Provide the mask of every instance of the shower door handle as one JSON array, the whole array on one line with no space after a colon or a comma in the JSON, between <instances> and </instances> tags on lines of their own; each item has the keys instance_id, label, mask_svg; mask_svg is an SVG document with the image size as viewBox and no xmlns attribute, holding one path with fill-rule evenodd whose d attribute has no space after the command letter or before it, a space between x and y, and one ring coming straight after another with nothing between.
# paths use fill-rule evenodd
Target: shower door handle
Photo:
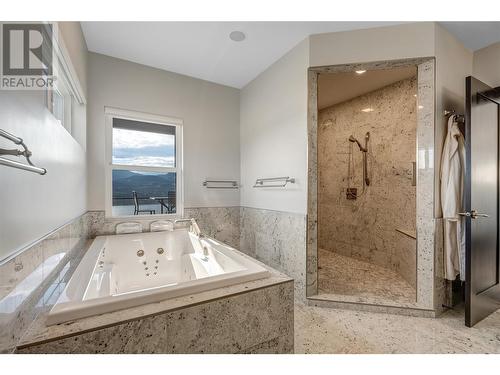
<instances>
[{"instance_id":1,"label":"shower door handle","mask_svg":"<svg viewBox=\"0 0 500 375\"><path fill-rule=\"evenodd\" d=\"M466 212L458 213L458 215L463 216L470 217L473 219L475 219L479 217L484 217L486 218L490 216L487 214L479 213L475 210L470 211L472 212Z\"/></svg>"}]
</instances>

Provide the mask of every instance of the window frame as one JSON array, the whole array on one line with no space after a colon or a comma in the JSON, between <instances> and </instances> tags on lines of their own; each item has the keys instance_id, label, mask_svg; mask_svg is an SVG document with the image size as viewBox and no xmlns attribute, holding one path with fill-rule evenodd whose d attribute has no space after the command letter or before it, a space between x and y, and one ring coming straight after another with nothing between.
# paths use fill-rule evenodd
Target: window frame
<instances>
[{"instance_id":1,"label":"window frame","mask_svg":"<svg viewBox=\"0 0 500 375\"><path fill-rule=\"evenodd\" d=\"M108 107L104 107L105 123L105 177L106 181L105 198L105 217L112 219L150 219L182 216L184 212L183 169L183 120L178 118L116 108ZM167 173L176 173L176 213L172 214L167 213L163 214L157 213L153 215L137 215L113 216L112 207L112 170L126 170L152 172ZM123 119L156 124L170 126L175 126L176 130L175 141L175 167L154 167L134 165L113 164L112 160L113 148L113 118L119 118Z\"/></svg>"},{"instance_id":2,"label":"window frame","mask_svg":"<svg viewBox=\"0 0 500 375\"><path fill-rule=\"evenodd\" d=\"M58 22L54 22L52 31L53 37L53 41L52 45L53 49L53 74L55 78L52 89L48 87L45 91L45 106L47 109L68 133L85 149L86 145L76 138L74 125L75 107L77 105L86 106L87 102L79 79L70 57L69 53L62 37L60 38ZM58 91L63 98L64 103L63 116L63 120L61 121L55 117L53 110L53 95L52 90ZM64 97L61 88L67 92L68 97ZM68 103L67 99L70 99Z\"/></svg>"}]
</instances>

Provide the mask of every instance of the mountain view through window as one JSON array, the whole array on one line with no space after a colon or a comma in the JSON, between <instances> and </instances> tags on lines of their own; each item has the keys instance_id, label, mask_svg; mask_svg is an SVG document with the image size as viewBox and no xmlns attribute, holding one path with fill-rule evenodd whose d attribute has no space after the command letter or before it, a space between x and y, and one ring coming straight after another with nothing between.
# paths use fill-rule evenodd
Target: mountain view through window
<instances>
[{"instance_id":1,"label":"mountain view through window","mask_svg":"<svg viewBox=\"0 0 500 375\"><path fill-rule=\"evenodd\" d=\"M176 141L175 126L165 125L115 118L113 122L112 145L112 202L113 216L164 214L171 214L176 212L176 162L175 157Z\"/></svg>"}]
</instances>

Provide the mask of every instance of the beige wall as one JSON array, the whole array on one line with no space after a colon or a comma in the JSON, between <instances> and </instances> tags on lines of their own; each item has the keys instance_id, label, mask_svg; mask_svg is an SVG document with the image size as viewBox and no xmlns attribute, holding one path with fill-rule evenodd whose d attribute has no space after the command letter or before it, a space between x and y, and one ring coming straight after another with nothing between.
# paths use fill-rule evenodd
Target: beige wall
<instances>
[{"instance_id":1,"label":"beige wall","mask_svg":"<svg viewBox=\"0 0 500 375\"><path fill-rule=\"evenodd\" d=\"M240 112L241 184L241 206L305 214L307 201L307 71L309 64L309 40L304 40L264 72L241 90ZM296 178L296 184L290 184L285 189L269 188L253 188L256 178L289 176Z\"/></svg>"},{"instance_id":2,"label":"beige wall","mask_svg":"<svg viewBox=\"0 0 500 375\"><path fill-rule=\"evenodd\" d=\"M410 233L416 232L416 187L412 185L412 162L416 161L417 82L416 76L319 111L318 123L318 248L370 262L398 272L415 288L416 282L416 242L395 230L399 229ZM353 134L363 145L366 132L370 132L368 166L371 185L362 193L362 154L356 145L347 140ZM347 184L358 189L358 199L349 201L346 197ZM366 113L361 110L369 106L375 111ZM348 167L350 158L351 178L348 183Z\"/></svg>"},{"instance_id":3,"label":"beige wall","mask_svg":"<svg viewBox=\"0 0 500 375\"><path fill-rule=\"evenodd\" d=\"M442 149L447 131L447 120L444 114L444 110L455 110L459 113L464 113L465 107L465 78L472 74L472 52L464 47L455 37L442 27L436 24L435 34L436 50L435 54L436 58L436 95L435 144L434 159L436 175L435 206L435 214L438 218L442 217L440 203L439 179L441 156Z\"/></svg>"},{"instance_id":4,"label":"beige wall","mask_svg":"<svg viewBox=\"0 0 500 375\"><path fill-rule=\"evenodd\" d=\"M79 22L58 22L59 31L64 40L67 51L73 63L73 66L78 77L85 96L87 96L87 89L88 51L85 39Z\"/></svg>"},{"instance_id":5,"label":"beige wall","mask_svg":"<svg viewBox=\"0 0 500 375\"><path fill-rule=\"evenodd\" d=\"M499 42L474 52L473 70L473 74L476 78L493 87L500 86L500 42Z\"/></svg>"},{"instance_id":6,"label":"beige wall","mask_svg":"<svg viewBox=\"0 0 500 375\"><path fill-rule=\"evenodd\" d=\"M417 57L429 57L434 55L434 33L435 23L415 23L345 32L318 34L310 37L310 66L321 66L363 62L381 61Z\"/></svg>"},{"instance_id":7,"label":"beige wall","mask_svg":"<svg viewBox=\"0 0 500 375\"><path fill-rule=\"evenodd\" d=\"M184 187L185 207L219 207L239 205L239 190L227 190L207 189L201 185L205 178L228 179L239 179L239 90L232 88L118 59L94 53L89 53L89 77L88 90L89 94L88 117L88 162L89 210L105 210L105 125L104 108L108 106L123 109L183 119Z\"/></svg>"}]
</instances>

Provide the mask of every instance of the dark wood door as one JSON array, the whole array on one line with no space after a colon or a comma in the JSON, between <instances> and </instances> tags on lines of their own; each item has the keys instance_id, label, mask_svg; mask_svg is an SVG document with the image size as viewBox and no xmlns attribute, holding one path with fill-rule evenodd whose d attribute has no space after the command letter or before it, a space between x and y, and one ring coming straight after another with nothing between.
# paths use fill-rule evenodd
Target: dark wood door
<instances>
[{"instance_id":1,"label":"dark wood door","mask_svg":"<svg viewBox=\"0 0 500 375\"><path fill-rule=\"evenodd\" d=\"M465 117L466 143L465 211L466 241L466 298L465 325L470 327L500 308L500 291L499 274L500 266L499 243L499 120L500 90L492 88L473 77L466 77L466 112Z\"/></svg>"}]
</instances>

